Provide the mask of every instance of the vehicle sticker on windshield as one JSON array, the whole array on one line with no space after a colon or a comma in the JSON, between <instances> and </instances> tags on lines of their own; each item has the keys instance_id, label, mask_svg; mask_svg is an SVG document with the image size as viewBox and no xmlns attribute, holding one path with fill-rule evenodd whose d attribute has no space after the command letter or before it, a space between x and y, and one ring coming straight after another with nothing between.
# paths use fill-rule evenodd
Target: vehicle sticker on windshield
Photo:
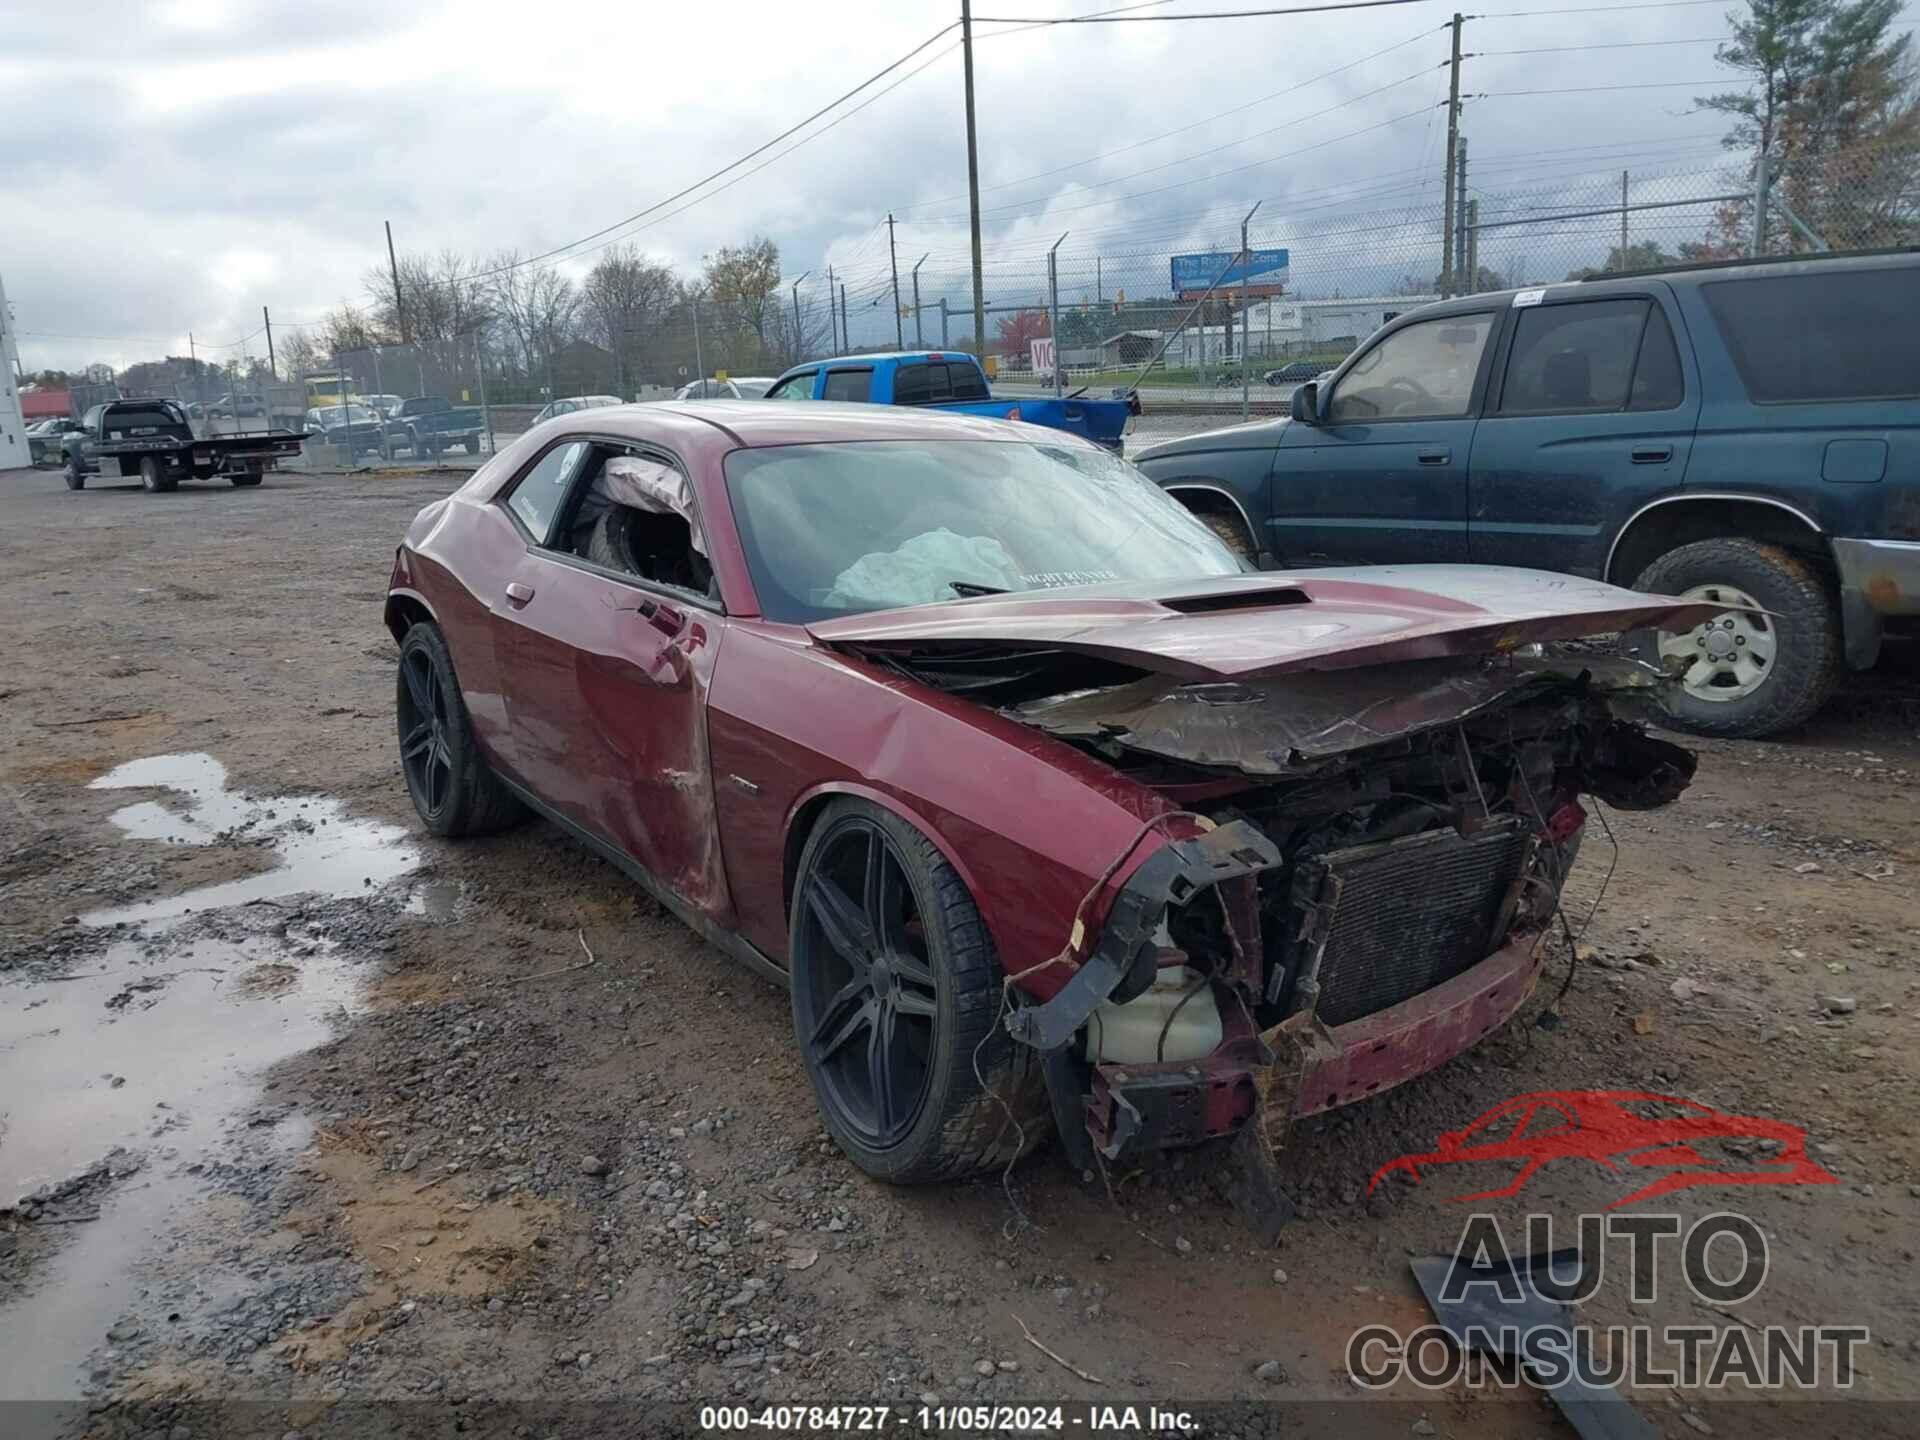
<instances>
[{"instance_id":1,"label":"vehicle sticker on windshield","mask_svg":"<svg viewBox=\"0 0 1920 1440\"><path fill-rule=\"evenodd\" d=\"M1541 304L1547 293L1546 287L1518 291L1514 296L1511 303L1513 308L1521 308Z\"/></svg>"},{"instance_id":2,"label":"vehicle sticker on windshield","mask_svg":"<svg viewBox=\"0 0 1920 1440\"><path fill-rule=\"evenodd\" d=\"M1117 580L1121 577L1114 571L1102 569L1023 574L1019 577L1023 588L1036 589L1098 583Z\"/></svg>"}]
</instances>

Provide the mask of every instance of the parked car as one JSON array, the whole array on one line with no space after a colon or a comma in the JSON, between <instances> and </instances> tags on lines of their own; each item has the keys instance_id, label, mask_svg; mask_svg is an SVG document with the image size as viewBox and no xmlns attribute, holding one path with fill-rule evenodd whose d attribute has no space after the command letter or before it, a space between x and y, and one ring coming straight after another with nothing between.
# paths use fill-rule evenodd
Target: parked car
<instances>
[{"instance_id":1,"label":"parked car","mask_svg":"<svg viewBox=\"0 0 1920 1440\"><path fill-rule=\"evenodd\" d=\"M205 408L207 418L227 418L264 417L267 412L266 402L262 396L256 393L242 393L237 395L229 394L209 403Z\"/></svg>"},{"instance_id":2,"label":"parked car","mask_svg":"<svg viewBox=\"0 0 1920 1440\"><path fill-rule=\"evenodd\" d=\"M537 813L618 867L714 943L790 991L797 1041L828 1131L867 1173L898 1182L946 1180L1007 1163L1057 1123L1070 1156L1119 1158L1340 1106L1426 1073L1507 1019L1535 985L1587 792L1629 809L1665 804L1688 784L1694 757L1615 715L1609 695L1658 685L1656 672L1626 660L1526 658L1529 643L1651 624L1685 627L1721 609L1538 573L1462 566L1259 575L1127 463L1088 442L1037 427L915 409L720 402L651 404L567 417L520 436L457 491L420 511L396 554L384 618L399 647L395 716L404 779L422 824L443 837L483 832ZM1314 1037L1304 1053L1268 1049L1272 1028Z\"/></svg>"},{"instance_id":3,"label":"parked car","mask_svg":"<svg viewBox=\"0 0 1920 1440\"><path fill-rule=\"evenodd\" d=\"M483 413L476 407L455 407L445 396L419 396L405 399L386 421L386 430L392 446L410 448L417 458L436 457L457 444L471 454L479 454L484 426Z\"/></svg>"},{"instance_id":4,"label":"parked car","mask_svg":"<svg viewBox=\"0 0 1920 1440\"><path fill-rule=\"evenodd\" d=\"M621 397L614 395L585 395L553 400L536 413L530 424L538 425L548 420L584 409L609 407L626 403Z\"/></svg>"},{"instance_id":5,"label":"parked car","mask_svg":"<svg viewBox=\"0 0 1920 1440\"><path fill-rule=\"evenodd\" d=\"M725 379L713 378L693 381L679 388L673 397L677 400L700 399L762 399L775 381L775 377L729 377Z\"/></svg>"},{"instance_id":6,"label":"parked car","mask_svg":"<svg viewBox=\"0 0 1920 1440\"><path fill-rule=\"evenodd\" d=\"M304 437L282 430L263 430L248 434L196 438L184 409L172 399L120 400L94 406L82 417L79 428L60 437L68 489L82 490L88 474L98 473L105 462L112 460L121 476L138 475L147 492L175 491L182 479L226 476L235 487L256 487L278 460L298 454Z\"/></svg>"},{"instance_id":7,"label":"parked car","mask_svg":"<svg viewBox=\"0 0 1920 1440\"><path fill-rule=\"evenodd\" d=\"M385 431L378 412L365 405L315 407L307 412L304 433L330 446L348 447L353 457L365 453L381 453L385 448Z\"/></svg>"},{"instance_id":8,"label":"parked car","mask_svg":"<svg viewBox=\"0 0 1920 1440\"><path fill-rule=\"evenodd\" d=\"M1262 377L1264 383L1270 386L1277 386L1303 383L1316 378L1323 368L1315 361L1297 361L1265 372Z\"/></svg>"},{"instance_id":9,"label":"parked car","mask_svg":"<svg viewBox=\"0 0 1920 1440\"><path fill-rule=\"evenodd\" d=\"M384 421L392 419L403 403L404 397L397 394L379 393L361 397L362 402L379 413Z\"/></svg>"},{"instance_id":10,"label":"parked car","mask_svg":"<svg viewBox=\"0 0 1920 1440\"><path fill-rule=\"evenodd\" d=\"M81 422L70 417L61 416L45 419L28 426L25 431L28 440L30 463L37 467L48 464L58 465L64 462L63 440L65 436L84 429Z\"/></svg>"},{"instance_id":11,"label":"parked car","mask_svg":"<svg viewBox=\"0 0 1920 1440\"><path fill-rule=\"evenodd\" d=\"M1119 454L1128 422L1141 412L1137 395L1130 393L1110 399L1088 399L1077 393L1060 398L995 398L980 363L967 352L909 352L841 357L794 367L780 376L764 398L777 401L849 401L913 407L1023 421L1081 436Z\"/></svg>"},{"instance_id":12,"label":"parked car","mask_svg":"<svg viewBox=\"0 0 1920 1440\"><path fill-rule=\"evenodd\" d=\"M1872 666L1888 625L1913 625L1920 600L1920 337L1886 317L1920 313L1920 251L1878 255L1710 264L1455 299L1408 312L1379 330L1324 382L1295 390L1292 417L1163 442L1140 453L1138 464L1244 552L1268 566L1459 561L1535 566L1738 607L1706 625L1635 636L1636 653L1684 669L1686 682L1671 695L1672 718L1697 732L1741 737L1775 733L1811 717L1847 670Z\"/></svg>"}]
</instances>

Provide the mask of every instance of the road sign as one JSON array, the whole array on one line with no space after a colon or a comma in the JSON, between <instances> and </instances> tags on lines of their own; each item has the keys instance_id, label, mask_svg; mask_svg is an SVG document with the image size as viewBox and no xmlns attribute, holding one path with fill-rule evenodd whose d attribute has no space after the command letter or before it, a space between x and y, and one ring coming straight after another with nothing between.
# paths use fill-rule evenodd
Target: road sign
<instances>
[{"instance_id":1,"label":"road sign","mask_svg":"<svg viewBox=\"0 0 1920 1440\"><path fill-rule=\"evenodd\" d=\"M1051 373L1055 367L1055 343L1052 337L1030 339L1030 354L1032 368L1038 372Z\"/></svg>"},{"instance_id":2,"label":"road sign","mask_svg":"<svg viewBox=\"0 0 1920 1440\"><path fill-rule=\"evenodd\" d=\"M1171 286L1176 293L1197 295L1206 291L1210 285L1218 289L1238 286L1244 278L1258 283L1256 288L1273 289L1286 283L1289 269L1289 251L1285 249L1254 249L1249 263L1239 263L1235 251L1203 252L1171 256Z\"/></svg>"}]
</instances>

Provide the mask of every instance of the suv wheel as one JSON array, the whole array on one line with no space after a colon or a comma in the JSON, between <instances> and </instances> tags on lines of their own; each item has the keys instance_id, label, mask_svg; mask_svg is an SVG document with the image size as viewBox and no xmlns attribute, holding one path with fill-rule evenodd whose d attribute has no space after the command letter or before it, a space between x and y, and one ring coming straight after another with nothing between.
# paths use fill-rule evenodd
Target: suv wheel
<instances>
[{"instance_id":1,"label":"suv wheel","mask_svg":"<svg viewBox=\"0 0 1920 1440\"><path fill-rule=\"evenodd\" d=\"M1635 589L1742 607L1683 633L1641 631L1631 637L1634 654L1654 665L1685 664L1680 681L1666 702L1669 715L1682 727L1705 735L1754 738L1784 730L1810 719L1835 688L1841 671L1842 639L1836 604L1828 587L1809 561L1780 547L1746 539L1720 538L1684 545L1658 558L1635 579Z\"/></svg>"}]
</instances>

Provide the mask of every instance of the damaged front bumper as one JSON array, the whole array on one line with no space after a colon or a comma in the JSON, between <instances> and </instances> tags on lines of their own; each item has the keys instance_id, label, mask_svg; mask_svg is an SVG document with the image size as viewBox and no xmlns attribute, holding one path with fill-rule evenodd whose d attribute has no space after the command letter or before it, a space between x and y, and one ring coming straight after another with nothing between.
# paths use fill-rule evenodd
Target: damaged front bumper
<instances>
[{"instance_id":1,"label":"damaged front bumper","mask_svg":"<svg viewBox=\"0 0 1920 1440\"><path fill-rule=\"evenodd\" d=\"M1305 1011L1264 1032L1229 1043L1202 1061L1154 1065L1095 1065L1084 1123L1097 1150L1111 1161L1132 1152L1192 1145L1239 1129L1258 1115L1267 1143L1278 1150L1292 1121L1375 1095L1427 1073L1467 1050L1512 1017L1534 990L1543 964L1544 937L1538 933L1513 939L1471 969L1401 1003L1340 1026L1324 1026Z\"/></svg>"}]
</instances>

